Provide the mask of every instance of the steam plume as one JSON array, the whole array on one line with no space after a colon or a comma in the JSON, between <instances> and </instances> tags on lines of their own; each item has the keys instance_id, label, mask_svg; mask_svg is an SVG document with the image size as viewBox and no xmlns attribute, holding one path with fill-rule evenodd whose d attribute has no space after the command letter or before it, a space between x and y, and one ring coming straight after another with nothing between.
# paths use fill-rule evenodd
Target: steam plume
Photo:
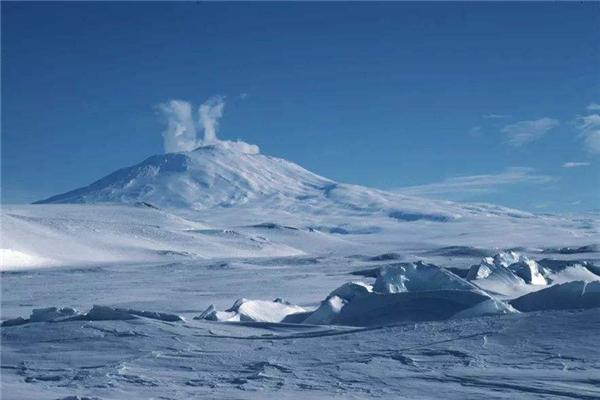
<instances>
[{"instance_id":1,"label":"steam plume","mask_svg":"<svg viewBox=\"0 0 600 400\"><path fill-rule=\"evenodd\" d=\"M171 100L158 106L159 110L164 114L168 125L163 133L165 152L174 152L191 151L200 146L217 145L225 149L242 153L251 154L259 153L258 146L246 143L240 140L235 141L219 140L217 136L220 119L223 115L225 104L223 96L214 96L202 103L198 109L198 125L193 116L192 103L181 100ZM205 135L201 141L197 136L197 132L201 125Z\"/></svg>"},{"instance_id":2,"label":"steam plume","mask_svg":"<svg viewBox=\"0 0 600 400\"><path fill-rule=\"evenodd\" d=\"M196 130L192 114L192 108L190 103L182 100L171 100L166 103L160 104L159 108L163 113L167 120L167 125L166 129L163 133L165 152L190 151L197 147Z\"/></svg>"},{"instance_id":3,"label":"steam plume","mask_svg":"<svg viewBox=\"0 0 600 400\"><path fill-rule=\"evenodd\" d=\"M203 126L204 134L203 144L206 145L214 144L218 141L217 134L219 123L219 119L222 117L225 104L223 96L214 96L205 101L199 108L199 112L200 122Z\"/></svg>"}]
</instances>

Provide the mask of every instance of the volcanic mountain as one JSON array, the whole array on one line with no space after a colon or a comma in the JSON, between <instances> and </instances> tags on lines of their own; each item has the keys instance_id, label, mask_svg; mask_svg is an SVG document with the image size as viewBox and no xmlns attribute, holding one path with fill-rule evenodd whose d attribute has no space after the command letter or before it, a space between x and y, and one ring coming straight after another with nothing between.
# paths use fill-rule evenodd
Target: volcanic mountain
<instances>
[{"instance_id":1,"label":"volcanic mountain","mask_svg":"<svg viewBox=\"0 0 600 400\"><path fill-rule=\"evenodd\" d=\"M33 267L55 265L84 265L117 262L137 263L179 259L186 259L337 255L352 256L359 254L388 259L398 253L410 254L427 252L428 257L480 257L496 250L517 247L537 248L577 246L598 242L597 218L593 216L538 215L489 204L464 204L415 197L338 182L315 174L291 162L259 153L257 147L240 142L218 141L214 144L188 151L155 155L133 166L120 169L87 186L25 206L5 206L2 210L2 236L0 242L5 268Z\"/></svg>"},{"instance_id":2,"label":"volcanic mountain","mask_svg":"<svg viewBox=\"0 0 600 400\"><path fill-rule=\"evenodd\" d=\"M315 174L290 161L245 150L244 146L230 146L228 142L220 141L212 145L199 147L192 151L154 155L133 166L120 169L87 186L42 200L36 204L79 203L146 203L162 208L204 210L213 208L252 207L307 211L313 213L323 213L330 209L354 213L386 213L392 218L409 221L422 219L441 222L452 220L470 211L455 204L420 199L354 185L342 184ZM511 212L524 216L529 215L511 209Z\"/></svg>"}]
</instances>

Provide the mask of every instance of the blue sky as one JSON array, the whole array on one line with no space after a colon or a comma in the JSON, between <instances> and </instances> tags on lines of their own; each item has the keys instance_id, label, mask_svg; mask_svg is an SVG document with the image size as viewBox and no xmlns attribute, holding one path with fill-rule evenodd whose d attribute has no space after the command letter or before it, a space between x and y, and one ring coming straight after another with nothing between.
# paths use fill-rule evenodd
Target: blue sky
<instances>
[{"instance_id":1,"label":"blue sky","mask_svg":"<svg viewBox=\"0 0 600 400\"><path fill-rule=\"evenodd\" d=\"M437 198L490 202L540 212L584 211L599 207L600 198L600 3L208 3L2 3L2 194L4 203L30 202L88 184L118 168L137 163L149 155L164 152L162 133L166 126L158 105L177 98L197 105L216 95L226 96L218 137L257 144L263 153L286 158L320 174L336 180Z\"/></svg>"}]
</instances>

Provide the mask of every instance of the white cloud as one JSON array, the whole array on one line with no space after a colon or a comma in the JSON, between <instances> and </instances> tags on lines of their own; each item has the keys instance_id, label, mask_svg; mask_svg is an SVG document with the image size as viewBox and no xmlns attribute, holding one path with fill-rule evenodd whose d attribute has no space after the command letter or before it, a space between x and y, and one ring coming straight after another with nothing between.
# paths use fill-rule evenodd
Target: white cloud
<instances>
[{"instance_id":1,"label":"white cloud","mask_svg":"<svg viewBox=\"0 0 600 400\"><path fill-rule=\"evenodd\" d=\"M586 110L591 111L600 111L600 104L594 102L594 103L589 104L586 108Z\"/></svg>"},{"instance_id":2,"label":"white cloud","mask_svg":"<svg viewBox=\"0 0 600 400\"><path fill-rule=\"evenodd\" d=\"M543 184L551 182L555 179L550 176L535 174L533 169L522 167L511 167L502 172L495 174L486 174L454 177L438 182L423 185L411 186L397 189L396 191L403 194L410 195L428 197L448 197L454 195L458 195L463 198L475 195L496 192L502 187L511 185L522 184Z\"/></svg>"},{"instance_id":3,"label":"white cloud","mask_svg":"<svg viewBox=\"0 0 600 400\"><path fill-rule=\"evenodd\" d=\"M563 168L574 168L586 166L588 166L591 164L588 162L566 162L562 164Z\"/></svg>"},{"instance_id":4,"label":"white cloud","mask_svg":"<svg viewBox=\"0 0 600 400\"><path fill-rule=\"evenodd\" d=\"M204 130L204 135L203 144L206 145L214 144L218 141L217 134L219 123L219 119L222 117L225 104L223 96L214 96L205 101L199 108L199 118Z\"/></svg>"},{"instance_id":5,"label":"white cloud","mask_svg":"<svg viewBox=\"0 0 600 400\"><path fill-rule=\"evenodd\" d=\"M581 133L580 133L583 138L585 146L590 153L600 154L600 114L592 114L590 115L577 117L577 126Z\"/></svg>"},{"instance_id":6,"label":"white cloud","mask_svg":"<svg viewBox=\"0 0 600 400\"><path fill-rule=\"evenodd\" d=\"M490 114L486 114L482 115L482 118L487 119L503 119L510 118L510 115L503 114L489 113Z\"/></svg>"},{"instance_id":7,"label":"white cloud","mask_svg":"<svg viewBox=\"0 0 600 400\"><path fill-rule=\"evenodd\" d=\"M470 128L468 132L469 135L473 137L478 137L482 135L482 127L480 126L475 126L471 128Z\"/></svg>"},{"instance_id":8,"label":"white cloud","mask_svg":"<svg viewBox=\"0 0 600 400\"><path fill-rule=\"evenodd\" d=\"M167 127L163 133L164 141L165 152L191 151L198 145L196 137L196 129L192 115L192 107L190 103L182 100L171 100L167 102L159 105L159 110L163 112L167 120Z\"/></svg>"},{"instance_id":9,"label":"white cloud","mask_svg":"<svg viewBox=\"0 0 600 400\"><path fill-rule=\"evenodd\" d=\"M535 120L522 121L512 124L504 126L500 131L508 136L508 143L514 146L518 147L530 142L540 139L552 129L559 125L559 121L548 117L546 117Z\"/></svg>"}]
</instances>

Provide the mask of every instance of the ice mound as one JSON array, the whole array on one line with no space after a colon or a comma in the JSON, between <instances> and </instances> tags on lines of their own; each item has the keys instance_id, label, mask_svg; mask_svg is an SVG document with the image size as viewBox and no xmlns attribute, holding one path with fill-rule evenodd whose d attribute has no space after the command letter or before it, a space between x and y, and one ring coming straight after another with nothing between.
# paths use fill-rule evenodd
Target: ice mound
<instances>
[{"instance_id":1,"label":"ice mound","mask_svg":"<svg viewBox=\"0 0 600 400\"><path fill-rule=\"evenodd\" d=\"M420 261L415 263L403 263L390 265L380 268L374 286L374 291L382 293L395 293L445 289L454 290L476 290L475 286L459 277L449 271L432 264L426 264Z\"/></svg>"},{"instance_id":2,"label":"ice mound","mask_svg":"<svg viewBox=\"0 0 600 400\"><path fill-rule=\"evenodd\" d=\"M336 296L342 299L349 301L358 296L365 296L371 294L373 291L373 286L363 282L357 281L359 282L352 282L346 283L341 286L330 293L328 297L332 297Z\"/></svg>"},{"instance_id":3,"label":"ice mound","mask_svg":"<svg viewBox=\"0 0 600 400\"><path fill-rule=\"evenodd\" d=\"M30 323L43 322L61 322L79 320L93 321L124 320L136 319L138 317L142 317L164 321L174 322L183 320L180 316L173 314L150 311L109 307L107 306L94 305L91 310L84 314L71 307L62 307L64 308L51 307L31 310L33 311L28 319L20 317L2 322L1 326L16 326Z\"/></svg>"},{"instance_id":4,"label":"ice mound","mask_svg":"<svg viewBox=\"0 0 600 400\"><path fill-rule=\"evenodd\" d=\"M492 258L494 264L502 266L507 267L524 259L524 257L518 253L513 251L508 251L506 252L502 252L495 254Z\"/></svg>"},{"instance_id":5,"label":"ice mound","mask_svg":"<svg viewBox=\"0 0 600 400\"><path fill-rule=\"evenodd\" d=\"M481 303L491 300L490 296L481 291L461 290L433 290L431 291L405 292L389 294L383 293L374 293L368 296L355 298L344 305L332 321L332 324L358 326L375 326L404 322L442 320L459 316L462 311L472 309L468 317L494 314L501 314L515 312L511 307L499 301L494 302L499 306L497 308L489 307L479 309L473 308Z\"/></svg>"},{"instance_id":6,"label":"ice mound","mask_svg":"<svg viewBox=\"0 0 600 400\"><path fill-rule=\"evenodd\" d=\"M69 307L60 308L54 307L48 307L50 308L34 309L31 314L30 319L31 322L42 322L55 321L63 319L72 317L78 314L77 310L73 308Z\"/></svg>"},{"instance_id":7,"label":"ice mound","mask_svg":"<svg viewBox=\"0 0 600 400\"><path fill-rule=\"evenodd\" d=\"M516 275L523 279L527 284L540 285L546 285L547 282L542 273L542 269L536 261L516 252L512 251L500 252L493 257L493 263L499 266L506 267L512 271Z\"/></svg>"},{"instance_id":8,"label":"ice mound","mask_svg":"<svg viewBox=\"0 0 600 400\"><path fill-rule=\"evenodd\" d=\"M539 264L546 275L552 282L559 283L564 283L565 281L582 280L596 280L600 278L600 266L596 265L588 260L574 260L554 259L544 258L538 261Z\"/></svg>"},{"instance_id":9,"label":"ice mound","mask_svg":"<svg viewBox=\"0 0 600 400\"><path fill-rule=\"evenodd\" d=\"M361 291L361 295L343 299L345 303L330 321L335 324L363 326L382 325L401 322L437 320L517 312L512 307L494 298L467 281L447 270L436 265L420 262L402 263L385 266L379 269L372 290ZM347 284L331 293L337 295ZM315 312L320 312L321 308L327 308L325 303ZM357 292L357 283L353 283ZM330 297L325 301L331 301Z\"/></svg>"},{"instance_id":10,"label":"ice mound","mask_svg":"<svg viewBox=\"0 0 600 400\"><path fill-rule=\"evenodd\" d=\"M545 277L541 274L539 266L536 261L527 259L525 258L509 266L510 269L518 276L524 280L527 284L538 285L546 285L547 283Z\"/></svg>"},{"instance_id":11,"label":"ice mound","mask_svg":"<svg viewBox=\"0 0 600 400\"><path fill-rule=\"evenodd\" d=\"M549 271L542 267L535 261L513 251L507 252L501 252L491 257L484 257L480 263L472 266L466 276L466 279L482 289L490 292L504 295L508 297L515 297L531 290L536 290L530 285L548 285L547 276Z\"/></svg>"},{"instance_id":12,"label":"ice mound","mask_svg":"<svg viewBox=\"0 0 600 400\"><path fill-rule=\"evenodd\" d=\"M355 298L370 296L373 292L373 286L363 282L350 282L344 284L330 293L326 299L321 302L320 306L307 317L303 322L306 324L323 325L332 324L336 321L343 307Z\"/></svg>"},{"instance_id":13,"label":"ice mound","mask_svg":"<svg viewBox=\"0 0 600 400\"><path fill-rule=\"evenodd\" d=\"M321 303L319 307L306 318L303 322L304 324L321 325L327 325L334 324L337 320L339 315L343 308L349 301L337 296L331 296Z\"/></svg>"},{"instance_id":14,"label":"ice mound","mask_svg":"<svg viewBox=\"0 0 600 400\"><path fill-rule=\"evenodd\" d=\"M81 316L76 309L68 307L61 308L53 307L47 307L49 308L33 309L29 318L25 318L19 317L14 319L10 319L2 322L1 326L16 326L34 322L56 322L73 319L73 317Z\"/></svg>"},{"instance_id":15,"label":"ice mound","mask_svg":"<svg viewBox=\"0 0 600 400\"><path fill-rule=\"evenodd\" d=\"M196 318L220 321L245 321L284 322L321 325L375 326L411 321L426 321L509 313L517 312L511 306L496 299L465 280L436 265L418 262L387 265L379 269L374 286L361 282L352 282L346 283L334 290L312 311L280 301L239 300L227 311L216 311L212 306Z\"/></svg>"},{"instance_id":16,"label":"ice mound","mask_svg":"<svg viewBox=\"0 0 600 400\"><path fill-rule=\"evenodd\" d=\"M304 308L289 303L279 298L272 301L256 300L252 300L241 298L236 301L231 308L224 311L217 311L212 304L201 314L194 319L203 319L216 321L243 322L287 322L286 319L293 318L292 316L296 314L302 314L306 312Z\"/></svg>"},{"instance_id":17,"label":"ice mound","mask_svg":"<svg viewBox=\"0 0 600 400\"><path fill-rule=\"evenodd\" d=\"M577 263L568 266L558 271L549 273L549 277L552 282L557 284L569 282L574 281L596 281L600 280L600 276L594 273L584 264Z\"/></svg>"},{"instance_id":18,"label":"ice mound","mask_svg":"<svg viewBox=\"0 0 600 400\"><path fill-rule=\"evenodd\" d=\"M102 320L125 320L134 319L137 317L142 317L164 321L174 322L183 320L180 316L173 314L150 311L145 311L132 309L116 308L105 306L94 305L90 311L82 316L82 319L99 321Z\"/></svg>"},{"instance_id":19,"label":"ice mound","mask_svg":"<svg viewBox=\"0 0 600 400\"><path fill-rule=\"evenodd\" d=\"M580 309L600 307L600 281L586 282L588 281L573 281L567 283L557 284L541 290L520 297L511 301L511 305L518 310L525 312L543 310L570 309Z\"/></svg>"},{"instance_id":20,"label":"ice mound","mask_svg":"<svg viewBox=\"0 0 600 400\"><path fill-rule=\"evenodd\" d=\"M486 315L514 313L519 312L510 305L494 298L490 298L481 302L474 306L454 314L452 318L456 319L461 318L469 318Z\"/></svg>"}]
</instances>

